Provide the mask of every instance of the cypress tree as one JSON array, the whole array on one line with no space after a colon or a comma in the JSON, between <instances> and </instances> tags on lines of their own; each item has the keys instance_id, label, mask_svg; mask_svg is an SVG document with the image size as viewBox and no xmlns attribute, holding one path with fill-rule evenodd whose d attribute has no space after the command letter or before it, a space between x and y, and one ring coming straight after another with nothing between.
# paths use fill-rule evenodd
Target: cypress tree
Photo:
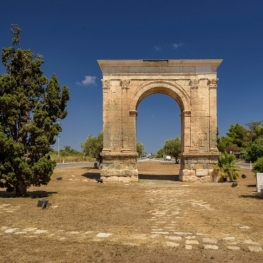
<instances>
[{"instance_id":1,"label":"cypress tree","mask_svg":"<svg viewBox=\"0 0 263 263\"><path fill-rule=\"evenodd\" d=\"M36 186L45 185L49 182L55 166L55 162L51 160L49 154L52 145L56 142L55 138L62 130L59 121L67 116L66 106L69 99L69 90L67 86L61 88L59 83L55 74L49 79L44 76L41 66L44 62L42 55L36 55L30 50L23 50L20 46L20 36L21 30L18 25L13 25L11 31L14 36L12 40L12 46L2 49L2 64L6 67L6 72L0 76L0 187L6 188L7 192L15 190L17 196L26 196L28 187L32 185Z\"/></svg>"}]
</instances>

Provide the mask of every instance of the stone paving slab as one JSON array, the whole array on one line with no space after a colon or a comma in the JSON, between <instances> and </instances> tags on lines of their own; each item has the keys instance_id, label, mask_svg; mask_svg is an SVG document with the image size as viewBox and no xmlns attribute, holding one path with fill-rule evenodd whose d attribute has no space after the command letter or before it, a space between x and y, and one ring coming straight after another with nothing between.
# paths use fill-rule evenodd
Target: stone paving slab
<instances>
[{"instance_id":1,"label":"stone paving slab","mask_svg":"<svg viewBox=\"0 0 263 263\"><path fill-rule=\"evenodd\" d=\"M218 250L220 248L218 246L214 245L209 245L205 244L204 247L206 249Z\"/></svg>"},{"instance_id":2,"label":"stone paving slab","mask_svg":"<svg viewBox=\"0 0 263 263\"><path fill-rule=\"evenodd\" d=\"M206 238L202 238L202 242L204 243L217 244L218 240L217 242L217 239L213 238L209 238L205 237Z\"/></svg>"},{"instance_id":3,"label":"stone paving slab","mask_svg":"<svg viewBox=\"0 0 263 263\"><path fill-rule=\"evenodd\" d=\"M166 245L170 247L177 247L181 244L174 242L166 242Z\"/></svg>"},{"instance_id":4,"label":"stone paving slab","mask_svg":"<svg viewBox=\"0 0 263 263\"><path fill-rule=\"evenodd\" d=\"M111 236L113 234L109 233L99 233L95 236L101 238L107 238Z\"/></svg>"},{"instance_id":5,"label":"stone paving slab","mask_svg":"<svg viewBox=\"0 0 263 263\"><path fill-rule=\"evenodd\" d=\"M259 245L259 243L252 241L254 240L248 239L250 240L244 240L243 243L246 244L255 245Z\"/></svg>"},{"instance_id":6,"label":"stone paving slab","mask_svg":"<svg viewBox=\"0 0 263 263\"><path fill-rule=\"evenodd\" d=\"M154 204L156 208L149 211L147 221L151 230L140 233L126 233L122 235L118 233L109 233L106 228L99 231L79 231L78 229L71 231L66 231L62 229L55 230L43 229L39 229L33 226L29 226L26 228L13 228L10 221L10 226L0 226L0 235L19 235L28 238L34 238L40 235L45 235L49 238L55 239L62 242L67 239L86 240L96 241L106 239L110 242L119 242L128 246L138 246L141 244L160 244L167 247L190 250L203 248L209 250L227 249L233 251L244 250L250 252L263 253L262 244L254 240L250 239L240 240L240 237L232 235L219 238L198 232L188 231L178 229L176 224L180 218L178 215L184 215L184 205L189 204L194 201L190 198L191 194L190 190L185 188L183 191L178 188L174 190L169 189L155 190L150 190L146 191L146 197ZM200 200L195 202L196 205L205 211L210 207L209 213L213 213L213 208L208 204ZM236 223L235 225L240 233L246 231L243 225ZM12 206L9 204L2 204L0 207L1 212ZM162 194L162 198L160 200L160 194Z\"/></svg>"},{"instance_id":7,"label":"stone paving slab","mask_svg":"<svg viewBox=\"0 0 263 263\"><path fill-rule=\"evenodd\" d=\"M179 189L173 190L165 188L162 193L162 198L160 198L160 194L159 190L148 190L146 193L148 198L156 207L156 209L149 211L149 217L153 216L153 213L161 214L161 211L165 211L162 216L162 220L159 220L158 229L161 233L161 229L169 230L168 225L171 226L171 222L173 222L175 227L178 219L179 221L181 213L184 216L189 213L184 208L186 204L190 204L193 208L198 207L198 212L204 210L208 210L212 212L216 210L206 202L202 200L197 200L189 198L191 195L190 190L186 189ZM241 249L240 245L236 241L236 237L232 236L228 236L222 239L217 239L219 238L209 236L202 233L197 233L187 232L176 230L164 236L166 240L168 239L184 245L183 247L189 250L199 246L203 245L204 249L217 250L221 248L226 248L230 250L237 251ZM256 242L252 240L244 240L242 243L242 249L246 249L249 251L260 252L262 249L260 245ZM249 226L244 226L238 223L234 224L241 230L246 230L250 228ZM152 224L152 231L157 229ZM172 236L177 236L181 238L178 240Z\"/></svg>"},{"instance_id":8,"label":"stone paving slab","mask_svg":"<svg viewBox=\"0 0 263 263\"><path fill-rule=\"evenodd\" d=\"M169 239L175 241L181 241L182 239L182 237L180 236L165 236L166 239Z\"/></svg>"},{"instance_id":9,"label":"stone paving slab","mask_svg":"<svg viewBox=\"0 0 263 263\"><path fill-rule=\"evenodd\" d=\"M136 240L136 243L132 242L126 242L126 245L137 246L143 242L157 241L158 243L162 243L168 247L172 247L181 248L188 250L196 249L202 245L204 249L211 250L216 250L225 248L230 250L235 251L241 250L241 247L236 245L230 245L228 240L234 240L234 236L229 239L225 239L218 240L214 238L209 238L205 239L201 236L193 236L192 234L187 236L185 232L181 232L181 235L170 233L170 235L158 234L135 234L122 236L117 234L105 232L100 232L88 231L84 232L78 231L73 231L67 232L64 230L57 230L53 233L49 230L38 229L33 227L29 227L24 229L14 228L10 228L6 226L2 226L0 231L0 235L17 235L24 236L28 238L33 238L37 237L37 234L47 235L50 238L55 238L60 241L65 241L70 235L70 239L75 238L88 238L91 240L96 240L96 238L106 238L113 237L115 241L119 242L119 240ZM259 243L252 240L245 240L242 242L242 249L252 252L263 252L262 246ZM220 245L214 245L215 241L220 241ZM205 244L203 241L210 242Z\"/></svg>"},{"instance_id":10,"label":"stone paving slab","mask_svg":"<svg viewBox=\"0 0 263 263\"><path fill-rule=\"evenodd\" d=\"M190 245L199 245L199 241L195 240L187 240L186 239L185 244Z\"/></svg>"},{"instance_id":11,"label":"stone paving slab","mask_svg":"<svg viewBox=\"0 0 263 263\"><path fill-rule=\"evenodd\" d=\"M236 246L228 246L226 247L230 250L240 250L240 247Z\"/></svg>"},{"instance_id":12,"label":"stone paving slab","mask_svg":"<svg viewBox=\"0 0 263 263\"><path fill-rule=\"evenodd\" d=\"M262 248L261 247L253 246L248 246L248 249L252 252L262 252Z\"/></svg>"}]
</instances>

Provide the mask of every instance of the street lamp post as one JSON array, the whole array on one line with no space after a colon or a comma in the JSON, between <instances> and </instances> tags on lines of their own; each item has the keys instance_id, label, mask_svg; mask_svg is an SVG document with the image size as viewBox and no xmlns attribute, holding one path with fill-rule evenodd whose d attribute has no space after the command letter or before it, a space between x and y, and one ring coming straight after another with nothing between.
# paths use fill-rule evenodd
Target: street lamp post
<instances>
[{"instance_id":1,"label":"street lamp post","mask_svg":"<svg viewBox=\"0 0 263 263\"><path fill-rule=\"evenodd\" d=\"M59 157L59 149L60 151L59 146L59 137L61 136L58 136L58 159Z\"/></svg>"}]
</instances>

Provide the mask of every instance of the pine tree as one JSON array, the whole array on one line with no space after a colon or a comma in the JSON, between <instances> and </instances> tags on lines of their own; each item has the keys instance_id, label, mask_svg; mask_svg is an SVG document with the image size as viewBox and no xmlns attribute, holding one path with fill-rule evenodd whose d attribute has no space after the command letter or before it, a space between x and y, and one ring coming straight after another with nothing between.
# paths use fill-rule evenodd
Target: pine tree
<instances>
[{"instance_id":1,"label":"pine tree","mask_svg":"<svg viewBox=\"0 0 263 263\"><path fill-rule=\"evenodd\" d=\"M43 75L41 68L40 68L44 61L41 55L36 55L30 50L23 50L20 46L20 36L21 30L18 25L13 25L11 31L15 37L12 40L12 46L2 49L2 62L6 69L6 73L0 76L0 187L4 187L8 191L16 190L17 196L26 196L28 187L32 185L36 186L45 185L49 182L55 166L55 162L50 159L49 152L52 146L55 142L55 138L62 130L58 120L63 119L67 116L66 106L69 99L69 89L65 86L61 89L55 74L49 79Z\"/></svg>"}]
</instances>

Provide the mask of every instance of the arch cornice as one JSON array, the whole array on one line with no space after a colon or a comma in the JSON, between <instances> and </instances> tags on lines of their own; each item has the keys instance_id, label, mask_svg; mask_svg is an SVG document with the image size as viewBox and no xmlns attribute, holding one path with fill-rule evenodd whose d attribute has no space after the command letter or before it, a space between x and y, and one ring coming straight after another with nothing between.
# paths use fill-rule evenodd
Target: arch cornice
<instances>
[{"instance_id":1,"label":"arch cornice","mask_svg":"<svg viewBox=\"0 0 263 263\"><path fill-rule=\"evenodd\" d=\"M137 90L134 97L133 102L131 106L132 109L136 110L140 102L145 98L150 95L159 93L160 94L164 94L169 96L173 98L178 104L182 112L183 111L190 111L190 98L186 91L179 84L174 81L154 80L156 81L150 81L140 86Z\"/></svg>"}]
</instances>

